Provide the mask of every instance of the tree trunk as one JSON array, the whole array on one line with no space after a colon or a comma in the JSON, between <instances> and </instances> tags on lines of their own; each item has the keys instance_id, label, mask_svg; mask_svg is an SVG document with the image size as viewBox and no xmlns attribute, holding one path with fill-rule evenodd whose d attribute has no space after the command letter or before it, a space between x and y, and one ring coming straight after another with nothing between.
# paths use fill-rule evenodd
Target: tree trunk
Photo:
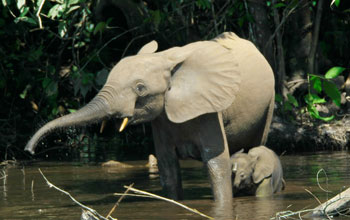
<instances>
[{"instance_id":1,"label":"tree trunk","mask_svg":"<svg viewBox=\"0 0 350 220\"><path fill-rule=\"evenodd\" d=\"M312 41L312 31L311 33L312 25L310 5L310 0L301 0L299 4L301 6L294 12L296 13L292 14L288 23L288 28L285 30L287 35L288 42L289 43L285 45L288 52L287 56L288 63L288 67L287 71L290 78L304 78L307 70L308 70L308 64L307 60L310 53L310 49Z\"/></svg>"},{"instance_id":2,"label":"tree trunk","mask_svg":"<svg viewBox=\"0 0 350 220\"><path fill-rule=\"evenodd\" d=\"M310 52L308 58L308 72L312 74L317 74L317 72L315 72L315 60L318 44L319 35L321 19L322 15L322 9L324 0L319 0L318 3L317 8L316 17L313 23L313 24L312 42Z\"/></svg>"},{"instance_id":3,"label":"tree trunk","mask_svg":"<svg viewBox=\"0 0 350 220\"><path fill-rule=\"evenodd\" d=\"M286 98L287 96L287 92L284 85L285 77L286 73L285 66L285 59L283 46L282 41L282 35L280 29L276 31L277 57L278 61L276 65L277 72L276 77L277 81L276 86L277 93L283 94L282 95ZM274 7L273 9L273 13L275 26L277 29L280 24L280 15L279 17L278 9ZM276 3L276 0L273 0L272 3L273 7Z\"/></svg>"},{"instance_id":4,"label":"tree trunk","mask_svg":"<svg viewBox=\"0 0 350 220\"><path fill-rule=\"evenodd\" d=\"M272 42L267 45L266 44L266 40L272 35L268 18L267 8L265 2L265 1L252 0L248 0L249 10L255 21L253 25L253 30L255 34L255 36L256 42L254 42L266 58L273 69L276 70L274 55L274 51Z\"/></svg>"}]
</instances>

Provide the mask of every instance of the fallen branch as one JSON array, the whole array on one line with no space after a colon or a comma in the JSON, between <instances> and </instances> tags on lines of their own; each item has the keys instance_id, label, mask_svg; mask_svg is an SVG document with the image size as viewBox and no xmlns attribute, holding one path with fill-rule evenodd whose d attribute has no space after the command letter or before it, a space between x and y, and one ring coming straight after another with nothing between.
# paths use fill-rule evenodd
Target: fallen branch
<instances>
[{"instance_id":1,"label":"fallen branch","mask_svg":"<svg viewBox=\"0 0 350 220\"><path fill-rule=\"evenodd\" d=\"M153 198L166 201L172 203L181 207L194 213L206 218L210 219L214 219L214 218L204 214L195 209L193 209L189 207L174 200L170 199L160 196L147 192L140 190L134 188L129 186L124 186L124 188L126 188L136 193L148 196L151 198Z\"/></svg>"},{"instance_id":2,"label":"fallen branch","mask_svg":"<svg viewBox=\"0 0 350 220\"><path fill-rule=\"evenodd\" d=\"M348 214L350 211L350 187L342 192L330 199L323 203L321 203L319 199L309 190L305 189L309 194L313 196L320 205L315 208L311 209L307 209L295 212L289 210L276 213L275 217L270 219L278 219L276 220L292 218L292 216L298 216L301 220L301 214L304 214L303 217L310 218L315 218L326 217L327 219L331 219L335 216ZM324 169L320 169L317 173L317 184L321 190L327 193L332 192L323 188L322 188L319 182L319 175L322 171L325 174L327 183L328 185L328 177Z\"/></svg>"},{"instance_id":3,"label":"fallen branch","mask_svg":"<svg viewBox=\"0 0 350 220\"><path fill-rule=\"evenodd\" d=\"M0 177L0 181L2 179L6 179L7 177L8 176L4 170L3 169L0 173L1 173Z\"/></svg>"},{"instance_id":4,"label":"fallen branch","mask_svg":"<svg viewBox=\"0 0 350 220\"><path fill-rule=\"evenodd\" d=\"M305 217L310 217L331 216L335 216L350 210L350 187L342 192L335 196L329 200L321 204L309 212Z\"/></svg>"},{"instance_id":5,"label":"fallen branch","mask_svg":"<svg viewBox=\"0 0 350 220\"><path fill-rule=\"evenodd\" d=\"M126 190L115 204L106 217L106 218L110 217L110 216L119 205L122 200L127 194L130 189L131 188L127 188L127 190ZM133 182L131 185L128 186L131 187L135 184Z\"/></svg>"},{"instance_id":6,"label":"fallen branch","mask_svg":"<svg viewBox=\"0 0 350 220\"><path fill-rule=\"evenodd\" d=\"M52 187L57 190L69 196L73 202L80 206L85 212L85 215L87 211L90 218L87 219L91 219L91 215L93 215L94 219L100 220L98 219L109 220L117 220L109 216L110 217L106 218L100 214L95 210L91 208L86 206L79 202L67 192L61 189L50 182L48 180L42 172L40 168L39 167L39 171L40 173L43 177L50 188ZM83 213L84 215L84 212Z\"/></svg>"}]
</instances>

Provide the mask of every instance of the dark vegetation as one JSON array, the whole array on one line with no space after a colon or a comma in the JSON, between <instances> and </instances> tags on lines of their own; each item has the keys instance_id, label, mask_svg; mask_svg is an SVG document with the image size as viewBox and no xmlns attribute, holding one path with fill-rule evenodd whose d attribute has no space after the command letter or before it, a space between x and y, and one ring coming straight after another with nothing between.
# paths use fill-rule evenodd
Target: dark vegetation
<instances>
[{"instance_id":1,"label":"dark vegetation","mask_svg":"<svg viewBox=\"0 0 350 220\"><path fill-rule=\"evenodd\" d=\"M107 0L96 1L84 0L38 0L34 1L16 0L2 0L0 6L0 160L30 158L23 150L25 144L40 125L52 119L76 110L85 104L94 96L104 83L111 67L123 57L135 54L142 45L154 39L158 41L161 50L199 40L212 38L224 31L232 31L242 37L253 41L270 63L275 72L276 84L276 116L278 123L290 125L297 131L299 127L306 126L312 134L314 128L325 123L346 126L350 105L350 14L349 3L344 0L274 0L268 1L246 0L173 0L169 1ZM152 150L152 137L149 124L130 127L119 135L116 128L119 122L109 121L101 135L99 124L81 128L72 128L49 136L39 148L37 157L46 157L53 159L80 159L95 160L116 159L120 160L145 158ZM283 134L279 133L271 138L271 145L288 147ZM318 150L316 146L310 147L306 143L302 146L295 146L289 150ZM350 129L343 134L349 139ZM350 145L346 142L342 149Z\"/></svg>"}]
</instances>

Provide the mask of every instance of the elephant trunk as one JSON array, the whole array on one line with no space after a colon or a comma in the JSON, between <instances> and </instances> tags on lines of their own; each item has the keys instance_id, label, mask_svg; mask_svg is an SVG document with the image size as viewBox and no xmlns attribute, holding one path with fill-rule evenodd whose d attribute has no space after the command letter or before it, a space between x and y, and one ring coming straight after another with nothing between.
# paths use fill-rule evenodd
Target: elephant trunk
<instances>
[{"instance_id":1,"label":"elephant trunk","mask_svg":"<svg viewBox=\"0 0 350 220\"><path fill-rule=\"evenodd\" d=\"M100 97L101 96L97 96L85 106L79 110L70 114L61 117L51 121L46 124L37 131L27 144L25 150L33 154L36 146L41 139L50 133L58 129L64 128L66 127L79 125L80 126L93 123L101 120L109 116L110 116L109 112L110 107L106 100Z\"/></svg>"}]
</instances>

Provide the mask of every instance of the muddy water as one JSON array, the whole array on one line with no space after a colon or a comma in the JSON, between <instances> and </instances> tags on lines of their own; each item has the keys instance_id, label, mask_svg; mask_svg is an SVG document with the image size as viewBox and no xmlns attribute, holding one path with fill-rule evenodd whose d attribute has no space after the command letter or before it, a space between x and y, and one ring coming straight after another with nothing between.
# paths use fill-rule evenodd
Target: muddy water
<instances>
[{"instance_id":1,"label":"muddy water","mask_svg":"<svg viewBox=\"0 0 350 220\"><path fill-rule=\"evenodd\" d=\"M80 219L81 209L65 195L48 186L38 171L39 167L48 179L57 186L69 192L80 202L93 208L103 215L106 216L118 198L112 193L125 191L123 186L135 183L134 187L157 194L162 194L158 178L149 175L147 168L139 168L119 170L104 168L97 165L89 165L54 163L38 163L21 167L3 168L3 173L0 173L0 220L24 219L28 220L53 219L71 220ZM326 153L304 156L283 156L282 159L287 185L286 189L270 198L260 199L253 197L246 197L234 198L233 219L269 219L275 216L277 212L289 210L294 211L316 207L318 203L305 189L310 191L323 202L346 187L350 187L350 154L343 152L337 153ZM150 199L126 197L121 203L112 216L121 219L205 219L169 203ZM213 203L211 199L211 192L206 176L206 172L201 163L191 160L182 162L183 181L185 196L183 203L208 215L214 215ZM323 173L319 175L319 182L322 187L333 192L331 193L324 192L318 187L316 174L322 167L328 175L328 182ZM145 164L145 161L129 162L136 166ZM3 178L4 173L8 176Z\"/></svg>"}]
</instances>

